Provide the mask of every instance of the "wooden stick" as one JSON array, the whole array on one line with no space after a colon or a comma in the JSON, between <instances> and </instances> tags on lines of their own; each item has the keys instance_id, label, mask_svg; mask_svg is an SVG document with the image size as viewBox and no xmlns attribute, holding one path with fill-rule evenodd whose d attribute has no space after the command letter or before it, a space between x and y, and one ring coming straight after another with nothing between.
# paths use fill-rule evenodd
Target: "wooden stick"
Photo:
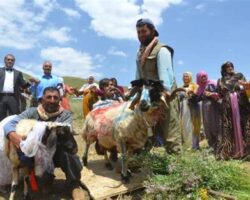
<instances>
[{"instance_id":1,"label":"wooden stick","mask_svg":"<svg viewBox=\"0 0 250 200\"><path fill-rule=\"evenodd\" d=\"M208 192L210 194L216 196L222 197L226 199L227 200L237 200L237 198L227 194L220 192L209 189Z\"/></svg>"}]
</instances>

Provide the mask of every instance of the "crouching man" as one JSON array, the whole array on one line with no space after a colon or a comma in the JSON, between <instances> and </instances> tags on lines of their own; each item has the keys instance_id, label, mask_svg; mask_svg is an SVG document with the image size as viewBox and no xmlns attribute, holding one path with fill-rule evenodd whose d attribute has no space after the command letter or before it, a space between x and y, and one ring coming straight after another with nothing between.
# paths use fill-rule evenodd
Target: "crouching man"
<instances>
[{"instance_id":1,"label":"crouching man","mask_svg":"<svg viewBox=\"0 0 250 200\"><path fill-rule=\"evenodd\" d=\"M50 121L55 122L68 123L72 124L72 115L70 111L65 110L59 105L60 101L60 94L58 89L53 87L46 87L43 93L42 102L38 107L32 107L27 109L27 110L20 114L12 120L7 123L4 128L5 135L18 149L20 146L20 142L24 139L15 132L17 123L23 119L35 119L39 121ZM82 165L78 157L75 152L69 152L67 148L64 147L68 144L57 144L57 149L53 158L54 163L55 167L60 167L66 175L66 181L72 194L73 200L79 200L88 199L87 192L82 189L81 185L82 185L80 180L81 176Z\"/></svg>"}]
</instances>

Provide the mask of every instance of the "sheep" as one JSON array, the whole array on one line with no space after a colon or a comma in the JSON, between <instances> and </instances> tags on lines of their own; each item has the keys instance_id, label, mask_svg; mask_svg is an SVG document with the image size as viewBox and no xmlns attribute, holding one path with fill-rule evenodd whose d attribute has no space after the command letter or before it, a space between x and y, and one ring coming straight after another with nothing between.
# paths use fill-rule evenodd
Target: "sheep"
<instances>
[{"instance_id":1,"label":"sheep","mask_svg":"<svg viewBox=\"0 0 250 200\"><path fill-rule=\"evenodd\" d=\"M139 91L134 99L123 103L114 103L110 106L97 108L91 111L86 118L83 127L82 137L86 144L84 153L82 158L84 165L87 165L88 150L91 144L95 142L103 150L104 157L106 161L106 166L112 170L111 164L108 158L106 150L112 151L117 149L121 154L122 164L121 179L123 183L129 182L129 175L127 169L127 161L130 154L135 150L144 146L149 136L153 135L151 128L157 123L162 115L161 110L161 106L168 106L168 104L162 96L163 86L160 81L150 81L138 80L131 83L135 85L135 89L131 90ZM143 89L141 89L143 84L144 84ZM173 99L172 94L170 99ZM176 90L173 95L177 92Z\"/></svg>"},{"instance_id":2,"label":"sheep","mask_svg":"<svg viewBox=\"0 0 250 200\"><path fill-rule=\"evenodd\" d=\"M56 122L43 122L32 119L23 119L17 124L16 129L16 133L22 136L27 137L20 145L20 149L17 149L10 141L5 138L5 144L4 151L5 149L5 154L9 159L11 163L12 174L11 191L10 195L9 200L13 200L15 195L17 184L18 186L19 169L23 168L24 176L24 182L23 199L29 199L28 188L28 177L30 170L27 166L22 165L19 155L22 149L28 157L34 157L34 165L35 176L42 177L45 173L54 169L53 163L53 159L52 159L57 147L57 143L66 138L72 141L71 137L73 138L71 127L70 125ZM43 153L43 157L40 157L38 162L36 162L36 154ZM36 131L40 131L41 135L36 136ZM75 144L72 145L72 149L76 147L76 143L74 139ZM32 142L28 145L25 145L25 142ZM41 137L38 139L34 138ZM44 155L46 158L45 160Z\"/></svg>"}]
</instances>

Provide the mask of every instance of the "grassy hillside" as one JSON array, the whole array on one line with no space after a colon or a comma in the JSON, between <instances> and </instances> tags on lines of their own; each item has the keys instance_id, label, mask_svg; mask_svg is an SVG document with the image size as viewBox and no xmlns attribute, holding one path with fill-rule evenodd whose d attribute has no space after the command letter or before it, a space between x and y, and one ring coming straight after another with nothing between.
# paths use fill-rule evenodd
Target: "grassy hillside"
<instances>
[{"instance_id":1,"label":"grassy hillside","mask_svg":"<svg viewBox=\"0 0 250 200\"><path fill-rule=\"evenodd\" d=\"M72 77L66 76L64 77L63 77L65 84L66 84L72 87L75 87L79 89L85 82L86 84L86 80L81 78L76 77Z\"/></svg>"},{"instance_id":2,"label":"grassy hillside","mask_svg":"<svg viewBox=\"0 0 250 200\"><path fill-rule=\"evenodd\" d=\"M79 89L84 83L86 83L87 80L80 78L76 77L64 76L63 78L65 83L70 86L73 87L75 87ZM23 73L24 79L26 79L26 80L32 77L28 74Z\"/></svg>"}]
</instances>

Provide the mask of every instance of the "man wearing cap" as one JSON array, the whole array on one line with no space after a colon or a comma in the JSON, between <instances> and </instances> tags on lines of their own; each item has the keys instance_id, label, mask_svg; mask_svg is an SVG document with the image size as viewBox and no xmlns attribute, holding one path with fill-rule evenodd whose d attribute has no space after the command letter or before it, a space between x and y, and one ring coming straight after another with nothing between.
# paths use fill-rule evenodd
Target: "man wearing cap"
<instances>
[{"instance_id":1,"label":"man wearing cap","mask_svg":"<svg viewBox=\"0 0 250 200\"><path fill-rule=\"evenodd\" d=\"M13 68L15 61L15 57L11 54L7 54L4 58L5 67L0 68L0 121L6 117L7 117L7 114L11 115L20 113L19 105L20 97L21 93L20 88L26 88L30 85L23 78L22 72L19 71Z\"/></svg>"},{"instance_id":2,"label":"man wearing cap","mask_svg":"<svg viewBox=\"0 0 250 200\"><path fill-rule=\"evenodd\" d=\"M176 81L174 76L173 65L173 56L174 50L170 47L159 42L157 37L159 34L155 28L153 22L149 19L139 19L136 24L137 34L138 38L140 42L140 47L137 54L136 65L137 63L136 75L136 79L146 79L159 80L163 81L163 84L165 89L164 93L167 98L169 95L176 87ZM177 152L181 151L181 130L178 117L178 102L175 100L170 103L169 109L165 109L165 117L157 125L155 134L161 136L164 140L163 142L166 148L166 151L170 153Z\"/></svg>"}]
</instances>

